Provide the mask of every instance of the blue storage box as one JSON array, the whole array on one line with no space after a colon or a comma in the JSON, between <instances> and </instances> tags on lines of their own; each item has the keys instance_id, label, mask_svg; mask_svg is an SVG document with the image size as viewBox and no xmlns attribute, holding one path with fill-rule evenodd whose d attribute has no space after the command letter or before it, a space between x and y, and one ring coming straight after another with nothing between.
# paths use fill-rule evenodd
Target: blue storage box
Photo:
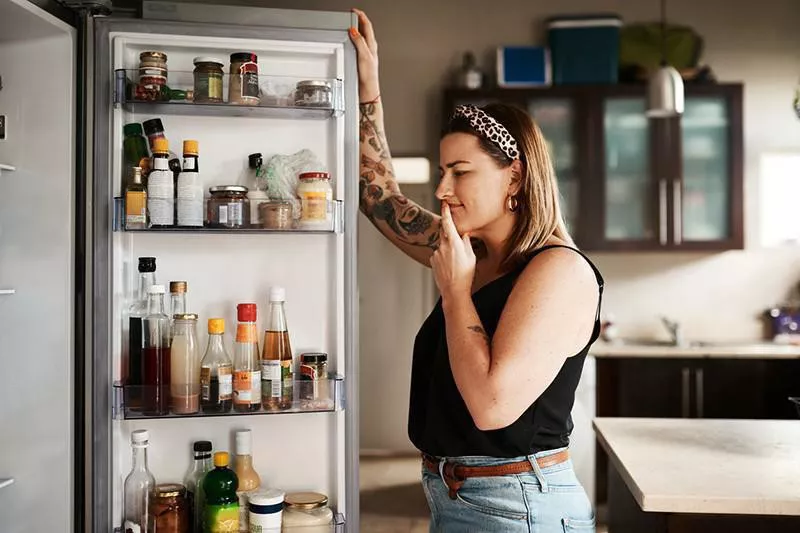
<instances>
[{"instance_id":1,"label":"blue storage box","mask_svg":"<svg viewBox=\"0 0 800 533\"><path fill-rule=\"evenodd\" d=\"M537 46L505 46L497 48L497 78L499 87L525 87L549 85L551 81L551 68L548 48Z\"/></svg>"},{"instance_id":2,"label":"blue storage box","mask_svg":"<svg viewBox=\"0 0 800 533\"><path fill-rule=\"evenodd\" d=\"M547 20L548 40L551 54L553 83L557 85L564 84L612 84L618 82L620 28L622 24L620 17L612 15L598 15L577 17L555 17Z\"/></svg>"}]
</instances>

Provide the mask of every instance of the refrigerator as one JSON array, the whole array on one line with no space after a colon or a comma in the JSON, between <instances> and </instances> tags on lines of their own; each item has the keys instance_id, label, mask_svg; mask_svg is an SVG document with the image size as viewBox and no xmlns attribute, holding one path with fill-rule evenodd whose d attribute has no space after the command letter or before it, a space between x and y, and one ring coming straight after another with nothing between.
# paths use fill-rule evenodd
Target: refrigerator
<instances>
[{"instance_id":1,"label":"refrigerator","mask_svg":"<svg viewBox=\"0 0 800 533\"><path fill-rule=\"evenodd\" d=\"M0 163L16 169L0 171L0 319L2 363L30 374L40 391L26 404L32 382L3 371L0 381L0 414L5 427L19 428L0 438L3 451L0 484L0 530L6 533L72 531L111 532L122 526L123 484L132 464L131 431L149 430L149 468L158 483L181 482L191 466L193 441L211 440L215 451L234 451L234 431L252 430L254 465L264 487L324 493L335 516L327 531L358 531L358 376L356 255L358 135L356 56L346 30L357 22L352 14L145 1L134 11L116 12L105 2L0 0L6 25L19 27L0 36L0 80ZM156 257L156 283L188 282L188 312L197 314L201 356L206 346L206 319L225 318L227 351L232 357L237 303L257 303L261 346L271 286L285 287L287 320L296 369L300 353L327 352L329 376L325 402L302 402L295 382L295 401L290 412L175 416L149 416L131 407L125 356L128 331L126 312L136 295L138 257ZM181 158L182 140L198 140L202 186L253 185L248 155L261 152L265 162L308 149L331 176L333 196L327 207L330 224L324 227L284 229L180 228L129 230L124 223L123 125L160 118L172 151ZM172 89L194 90L193 58L206 55L224 60L224 98L228 100L230 54L244 51L257 54L259 104L198 103L183 95L145 102L132 88L140 77L140 52L161 51L167 55L167 83ZM331 89L329 101L316 105L294 101L298 82L323 79ZM48 59L33 68L25 52ZM24 155L35 142L37 153ZM14 139L28 146L21 152Z\"/></svg>"}]
</instances>

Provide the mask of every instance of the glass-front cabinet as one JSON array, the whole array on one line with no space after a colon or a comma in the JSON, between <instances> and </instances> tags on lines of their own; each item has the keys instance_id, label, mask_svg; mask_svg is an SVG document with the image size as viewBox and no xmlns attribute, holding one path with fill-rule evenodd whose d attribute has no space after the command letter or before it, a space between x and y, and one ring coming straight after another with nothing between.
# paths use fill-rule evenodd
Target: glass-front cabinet
<instances>
[{"instance_id":1,"label":"glass-front cabinet","mask_svg":"<svg viewBox=\"0 0 800 533\"><path fill-rule=\"evenodd\" d=\"M722 250L743 248L742 84L699 85L687 84L685 113L678 119L650 119L646 117L646 86L639 85L584 86L470 90L452 89L445 91L445 118L449 117L456 105L466 103L506 102L527 109L545 136L559 183L563 212L568 228L579 246L587 250Z\"/></svg>"}]
</instances>

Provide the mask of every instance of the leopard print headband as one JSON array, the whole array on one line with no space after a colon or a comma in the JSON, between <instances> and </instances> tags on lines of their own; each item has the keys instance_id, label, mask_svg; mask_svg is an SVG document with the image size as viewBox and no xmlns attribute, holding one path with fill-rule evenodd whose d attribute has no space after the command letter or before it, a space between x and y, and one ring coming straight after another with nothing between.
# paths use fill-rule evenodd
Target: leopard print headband
<instances>
[{"instance_id":1,"label":"leopard print headband","mask_svg":"<svg viewBox=\"0 0 800 533\"><path fill-rule=\"evenodd\" d=\"M462 105L457 107L452 118L461 117L466 118L471 127L479 134L498 147L512 160L519 159L519 152L517 142L503 125L480 108L472 105Z\"/></svg>"}]
</instances>

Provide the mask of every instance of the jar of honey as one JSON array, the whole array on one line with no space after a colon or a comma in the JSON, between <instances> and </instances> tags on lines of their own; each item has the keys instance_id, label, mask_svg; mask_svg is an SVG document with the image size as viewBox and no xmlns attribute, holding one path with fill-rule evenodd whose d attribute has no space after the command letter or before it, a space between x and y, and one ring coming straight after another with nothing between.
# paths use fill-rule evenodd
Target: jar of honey
<instances>
[{"instance_id":1,"label":"jar of honey","mask_svg":"<svg viewBox=\"0 0 800 533\"><path fill-rule=\"evenodd\" d=\"M155 526L154 532L162 533L190 533L191 521L186 489L182 484L157 484L151 507L151 512Z\"/></svg>"}]
</instances>

